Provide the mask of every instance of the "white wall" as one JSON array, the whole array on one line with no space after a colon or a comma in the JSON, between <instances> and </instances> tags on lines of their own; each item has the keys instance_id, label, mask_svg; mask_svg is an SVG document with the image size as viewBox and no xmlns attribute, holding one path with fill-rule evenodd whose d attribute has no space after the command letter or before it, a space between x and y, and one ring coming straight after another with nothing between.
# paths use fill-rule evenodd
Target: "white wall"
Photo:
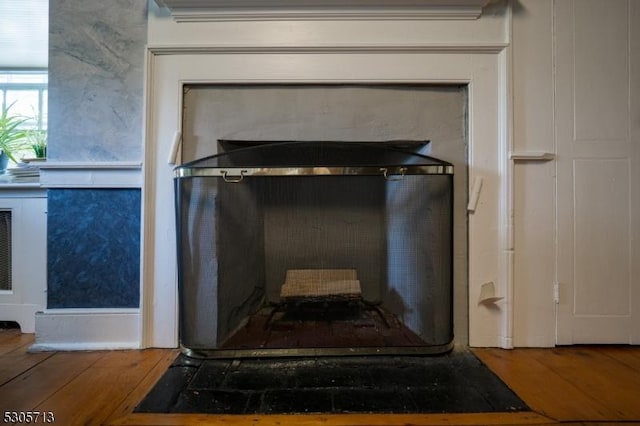
<instances>
[{"instance_id":1,"label":"white wall","mask_svg":"<svg viewBox=\"0 0 640 426\"><path fill-rule=\"evenodd\" d=\"M173 240L171 213L172 191L153 195L157 188L171 187L171 166L166 165L175 131L179 129L182 82L235 82L352 81L418 83L458 83L470 86L470 185L478 175L485 177L478 209L469 216L470 228L469 333L472 346L552 346L556 343L554 285L557 279L556 162L552 159L535 160L538 153L557 153L555 110L557 104L553 30L563 23L555 22L555 7L562 0L511 0L511 12L504 1L491 2L478 20L418 20L262 21L177 24L150 0L147 66L147 105L144 177L143 306L142 318L130 320L136 327L141 320L142 346L176 346L175 273L168 260L173 250L162 248ZM482 283L494 282L498 295L507 297L493 306L482 306L477 303ZM606 7L611 0L583 0L580 7ZM535 159L509 163L506 151ZM638 224L633 222L634 256L638 256ZM637 17L639 6L632 0L615 0L632 6ZM637 209L638 185L629 188ZM630 117L637 128L637 108ZM640 145L635 141L636 159Z\"/></svg>"},{"instance_id":2,"label":"white wall","mask_svg":"<svg viewBox=\"0 0 640 426\"><path fill-rule=\"evenodd\" d=\"M515 256L514 275L514 346L553 346L555 342L555 317L553 297L553 289L555 265L555 165L554 161L534 161L516 161L514 168L514 249ZM555 152L553 101L553 0L518 0L513 3L512 40L513 62L513 151L518 153Z\"/></svg>"}]
</instances>

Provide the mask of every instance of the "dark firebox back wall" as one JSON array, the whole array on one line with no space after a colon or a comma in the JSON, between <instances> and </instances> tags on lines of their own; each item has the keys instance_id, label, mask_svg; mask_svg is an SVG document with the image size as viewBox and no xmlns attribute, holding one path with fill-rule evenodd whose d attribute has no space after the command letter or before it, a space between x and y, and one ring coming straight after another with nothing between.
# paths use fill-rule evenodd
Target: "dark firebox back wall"
<instances>
[{"instance_id":1,"label":"dark firebox back wall","mask_svg":"<svg viewBox=\"0 0 640 426\"><path fill-rule=\"evenodd\" d=\"M264 239L266 263L265 276L268 301L278 302L280 298L280 291L287 269L356 269L361 286L364 299L370 301L382 301L381 278L386 277L385 192L385 181L381 177L363 176L319 176L299 178L270 178L259 182L264 206Z\"/></svg>"},{"instance_id":2,"label":"dark firebox back wall","mask_svg":"<svg viewBox=\"0 0 640 426\"><path fill-rule=\"evenodd\" d=\"M466 116L467 100L465 87L419 86L270 85L189 86L185 89L183 127L183 162L219 153L218 139L257 140L357 140L372 141L397 139L432 140L431 146L422 152L453 163L455 168L454 183L454 322L456 342L465 344L467 340L467 234L466 211L467 163ZM394 289L380 284L380 275L401 273L414 260L402 253L391 260L387 251L389 234L405 228L400 214L390 221L391 209L406 209L409 199L422 194L385 187L381 177L377 183L357 184L340 195L336 191L308 189L293 181L270 195L249 218L245 207L221 214L227 215L228 225L218 226L221 245L225 251L215 267L234 268L239 274L248 274L246 269L262 267L257 261L239 264L234 254L254 254L260 252L264 259L264 300L277 301L288 263L308 267L335 268L346 264L341 254L356 247L364 252L357 267L366 300L381 300L402 314L404 302L396 293L420 291L420 288ZM259 203L254 198L261 192L250 188L255 184L248 179L238 186L245 186L241 193L230 195L224 190L218 194L218 207L232 204L230 198L240 197L240 206ZM233 329L238 318L242 317L259 298L248 289L242 291L242 297L232 285L227 296L253 301L230 314L228 324L218 324L217 330ZM312 261L309 250L301 250L295 245L311 238L320 242L334 258L320 257ZM248 232L261 236L250 240L256 244L249 248L238 244L238 238ZM309 222L305 235L292 235L291 219L298 224ZM322 209L322 218L311 208L318 201L341 209ZM322 181L321 185L344 189L345 185L338 179L330 182ZM335 223L350 223L350 234L344 235L344 227L336 227ZM199 336L211 347L212 334ZM295 210L290 212L292 202L287 197L296 198ZM434 265L425 265L425 270L433 275ZM420 322L417 307L415 317L406 321ZM420 253L425 248L413 247L413 253ZM428 210L424 205L416 204L413 208ZM397 271L388 270L390 262ZM372 233L372 227L381 231Z\"/></svg>"}]
</instances>

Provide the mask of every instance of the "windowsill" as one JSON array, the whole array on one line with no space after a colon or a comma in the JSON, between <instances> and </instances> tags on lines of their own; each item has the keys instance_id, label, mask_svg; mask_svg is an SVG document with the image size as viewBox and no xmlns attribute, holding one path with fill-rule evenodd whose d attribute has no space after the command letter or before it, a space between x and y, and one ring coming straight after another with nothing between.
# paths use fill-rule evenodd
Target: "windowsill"
<instances>
[{"instance_id":1,"label":"windowsill","mask_svg":"<svg viewBox=\"0 0 640 426\"><path fill-rule=\"evenodd\" d=\"M0 182L0 200L15 199L40 199L47 198L48 194L47 190L41 186L39 182L26 182L22 183L8 182Z\"/></svg>"},{"instance_id":2,"label":"windowsill","mask_svg":"<svg viewBox=\"0 0 640 426\"><path fill-rule=\"evenodd\" d=\"M0 180L0 190L3 189L40 189L41 185L39 181L37 182L16 182Z\"/></svg>"},{"instance_id":3,"label":"windowsill","mask_svg":"<svg viewBox=\"0 0 640 426\"><path fill-rule=\"evenodd\" d=\"M46 197L46 189L42 187L40 181L29 181L25 182L20 180L16 181L4 175L0 175L0 198L39 198Z\"/></svg>"}]
</instances>

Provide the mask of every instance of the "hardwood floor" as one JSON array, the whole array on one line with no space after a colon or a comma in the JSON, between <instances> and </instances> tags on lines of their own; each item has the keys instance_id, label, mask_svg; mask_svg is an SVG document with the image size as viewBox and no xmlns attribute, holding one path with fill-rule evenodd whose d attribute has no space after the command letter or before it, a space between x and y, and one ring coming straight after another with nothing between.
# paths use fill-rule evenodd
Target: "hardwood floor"
<instances>
[{"instance_id":1,"label":"hardwood floor","mask_svg":"<svg viewBox=\"0 0 640 426\"><path fill-rule=\"evenodd\" d=\"M532 412L477 414L382 415L367 414L347 415L300 415L236 416L132 414L133 409L169 366L177 354L177 350L164 350L28 353L28 348L33 342L33 335L21 335L18 330L0 330L0 413L32 411L51 412L55 417L55 424L68 425L191 425L196 424L235 425L326 425L445 425L552 424L563 423L599 425L640 423L640 347L605 346L601 347L568 347L552 349L475 349L475 353L531 407Z\"/></svg>"}]
</instances>

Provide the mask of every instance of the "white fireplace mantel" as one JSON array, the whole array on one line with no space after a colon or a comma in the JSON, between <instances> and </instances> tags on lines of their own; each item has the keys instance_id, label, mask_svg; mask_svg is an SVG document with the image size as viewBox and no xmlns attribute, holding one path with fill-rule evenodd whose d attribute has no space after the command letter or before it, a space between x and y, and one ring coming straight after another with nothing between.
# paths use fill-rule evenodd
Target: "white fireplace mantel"
<instances>
[{"instance_id":1,"label":"white fireplace mantel","mask_svg":"<svg viewBox=\"0 0 640 426\"><path fill-rule=\"evenodd\" d=\"M427 19L479 19L483 9L491 0L324 0L320 1L316 0L156 0L156 4L169 9L176 22L192 22L250 20L342 20L375 19L382 20Z\"/></svg>"},{"instance_id":2,"label":"white fireplace mantel","mask_svg":"<svg viewBox=\"0 0 640 426\"><path fill-rule=\"evenodd\" d=\"M508 1L474 0L331 0L321 2L339 9L351 5L430 5L434 10L439 6L477 7L477 19L403 19L387 9L385 19L346 20L339 16L331 19L266 18L256 5L281 5L282 11L295 4L313 5L312 0L163 0L163 5L187 8L207 4L210 12L229 12L223 5L243 5L255 18L180 21L173 9L173 16L157 4L150 4L147 58L145 149L143 188L143 263L142 268L141 347L175 347L178 342L177 281L173 184L173 165L169 162L182 130L182 99L185 86L191 84L319 84L466 85L468 93L469 182L482 182L473 211L468 214L469 247L468 287L456 289L454 331L461 342L476 346L512 347L513 281L512 183L510 93L510 10ZM503 299L491 306L478 303L482 288L490 284Z\"/></svg>"}]
</instances>

